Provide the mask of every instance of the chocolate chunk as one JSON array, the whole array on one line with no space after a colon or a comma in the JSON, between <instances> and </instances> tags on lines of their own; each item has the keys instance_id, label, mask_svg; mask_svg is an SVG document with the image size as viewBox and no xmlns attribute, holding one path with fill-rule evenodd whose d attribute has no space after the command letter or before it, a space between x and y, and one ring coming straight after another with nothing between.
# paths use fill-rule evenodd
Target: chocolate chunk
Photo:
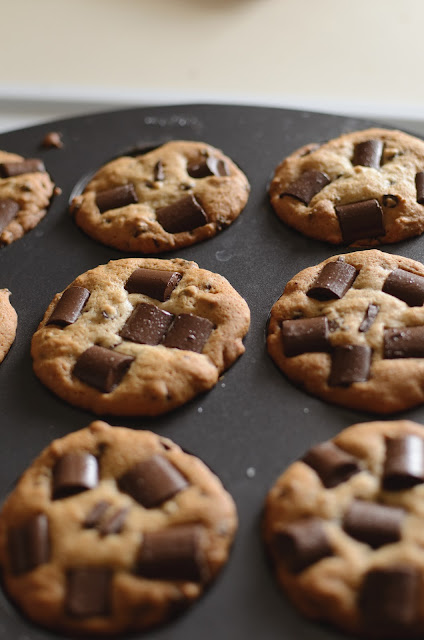
<instances>
[{"instance_id":1,"label":"chocolate chunk","mask_svg":"<svg viewBox=\"0 0 424 640\"><path fill-rule=\"evenodd\" d=\"M91 510L85 519L83 523L83 528L94 528L98 526L103 516L110 507L110 503L106 501L102 500L97 502Z\"/></svg>"},{"instance_id":2,"label":"chocolate chunk","mask_svg":"<svg viewBox=\"0 0 424 640\"><path fill-rule=\"evenodd\" d=\"M286 357L292 357L307 352L325 352L329 351L330 347L328 332L328 319L324 316L319 317L283 321L282 330L284 353Z\"/></svg>"},{"instance_id":3,"label":"chocolate chunk","mask_svg":"<svg viewBox=\"0 0 424 640\"><path fill-rule=\"evenodd\" d=\"M315 563L326 557L333 555L333 551L320 518L309 517L289 524L275 534L274 541L274 548L292 573L298 573Z\"/></svg>"},{"instance_id":4,"label":"chocolate chunk","mask_svg":"<svg viewBox=\"0 0 424 640\"><path fill-rule=\"evenodd\" d=\"M105 190L96 194L96 204L99 209L100 213L109 210L127 206L138 202L138 198L133 184L129 184L120 186L107 190Z\"/></svg>"},{"instance_id":5,"label":"chocolate chunk","mask_svg":"<svg viewBox=\"0 0 424 640\"><path fill-rule=\"evenodd\" d=\"M147 578L163 580L181 580L195 582L202 582L207 580L209 572L203 549L203 531L199 525L182 525L159 531L144 532L142 543L137 560L137 573Z\"/></svg>"},{"instance_id":6,"label":"chocolate chunk","mask_svg":"<svg viewBox=\"0 0 424 640\"><path fill-rule=\"evenodd\" d=\"M96 458L92 455L85 452L74 452L63 455L56 464L53 471L53 487L52 489L53 499L62 499L96 487L98 483L99 477L98 463Z\"/></svg>"},{"instance_id":7,"label":"chocolate chunk","mask_svg":"<svg viewBox=\"0 0 424 640\"><path fill-rule=\"evenodd\" d=\"M341 260L337 260L325 264L314 283L307 292L307 296L321 301L333 299L341 299L351 287L357 276L358 272L355 267Z\"/></svg>"},{"instance_id":8,"label":"chocolate chunk","mask_svg":"<svg viewBox=\"0 0 424 640\"><path fill-rule=\"evenodd\" d=\"M360 333L361 332L367 332L370 328L374 322L378 314L379 310L379 306L372 304L369 304L363 319L358 329Z\"/></svg>"},{"instance_id":9,"label":"chocolate chunk","mask_svg":"<svg viewBox=\"0 0 424 640\"><path fill-rule=\"evenodd\" d=\"M28 572L40 565L48 562L50 558L49 523L47 516L44 514L39 514L34 516L23 525L19 527L11 528L8 533L8 550L12 573L16 575Z\"/></svg>"},{"instance_id":10,"label":"chocolate chunk","mask_svg":"<svg viewBox=\"0 0 424 640\"><path fill-rule=\"evenodd\" d=\"M119 334L123 338L137 343L151 345L157 345L162 341L172 322L174 317L172 314L160 309L154 305L144 303L140 303L134 310L126 322Z\"/></svg>"},{"instance_id":11,"label":"chocolate chunk","mask_svg":"<svg viewBox=\"0 0 424 640\"><path fill-rule=\"evenodd\" d=\"M98 389L104 393L109 393L118 385L127 371L134 359L133 357L98 346L92 346L82 353L79 357L74 367L73 374L83 382Z\"/></svg>"},{"instance_id":12,"label":"chocolate chunk","mask_svg":"<svg viewBox=\"0 0 424 640\"><path fill-rule=\"evenodd\" d=\"M424 204L424 172L418 172L415 177L416 190L417 194L417 202L420 204Z\"/></svg>"},{"instance_id":13,"label":"chocolate chunk","mask_svg":"<svg viewBox=\"0 0 424 640\"><path fill-rule=\"evenodd\" d=\"M341 230L343 241L347 243L351 243L359 239L374 238L385 234L383 211L379 203L376 199L368 199L370 200L361 201L335 207Z\"/></svg>"},{"instance_id":14,"label":"chocolate chunk","mask_svg":"<svg viewBox=\"0 0 424 640\"><path fill-rule=\"evenodd\" d=\"M354 165L359 165L374 168L379 168L381 164L381 160L383 151L383 140L373 139L375 140L369 140L355 145L352 163Z\"/></svg>"},{"instance_id":15,"label":"chocolate chunk","mask_svg":"<svg viewBox=\"0 0 424 640\"><path fill-rule=\"evenodd\" d=\"M424 277L410 272L403 269L394 269L386 279L383 286L382 291L400 299L407 303L410 306L421 306L424 302Z\"/></svg>"},{"instance_id":16,"label":"chocolate chunk","mask_svg":"<svg viewBox=\"0 0 424 640\"><path fill-rule=\"evenodd\" d=\"M364 542L375 548L394 542L399 541L401 537L401 529L405 514L403 509L372 503L361 500L354 500L351 504L343 520L343 528L350 535L359 541Z\"/></svg>"},{"instance_id":17,"label":"chocolate chunk","mask_svg":"<svg viewBox=\"0 0 424 640\"><path fill-rule=\"evenodd\" d=\"M331 442L324 442L313 447L303 456L302 461L316 471L322 482L326 488L332 488L346 481L352 476L361 471L360 470L357 459L347 453Z\"/></svg>"},{"instance_id":18,"label":"chocolate chunk","mask_svg":"<svg viewBox=\"0 0 424 640\"><path fill-rule=\"evenodd\" d=\"M284 192L280 194L280 199L284 196L290 196L308 205L314 196L321 191L324 187L330 183L330 178L323 172L316 170L307 170L298 178L289 185Z\"/></svg>"},{"instance_id":19,"label":"chocolate chunk","mask_svg":"<svg viewBox=\"0 0 424 640\"><path fill-rule=\"evenodd\" d=\"M129 511L129 507L125 507L120 509L114 513L98 527L99 533L101 536L105 536L120 533L124 525Z\"/></svg>"},{"instance_id":20,"label":"chocolate chunk","mask_svg":"<svg viewBox=\"0 0 424 640\"><path fill-rule=\"evenodd\" d=\"M137 268L130 276L126 283L125 288L129 293L137 293L144 294L150 297L161 301L165 301L169 299L173 290L178 284L182 277L181 273L155 269Z\"/></svg>"},{"instance_id":21,"label":"chocolate chunk","mask_svg":"<svg viewBox=\"0 0 424 640\"><path fill-rule=\"evenodd\" d=\"M399 199L396 195L386 194L384 196L383 194L382 202L383 206L387 207L388 208L394 208L398 205Z\"/></svg>"},{"instance_id":22,"label":"chocolate chunk","mask_svg":"<svg viewBox=\"0 0 424 640\"><path fill-rule=\"evenodd\" d=\"M401 358L419 358L424 357L424 326L417 326L415 327L405 327L401 329L393 328L384 330L384 358L388 359Z\"/></svg>"},{"instance_id":23,"label":"chocolate chunk","mask_svg":"<svg viewBox=\"0 0 424 640\"><path fill-rule=\"evenodd\" d=\"M387 439L386 444L386 453L383 472L383 488L390 491L395 491L407 489L424 482L424 440L416 435L408 435L400 438Z\"/></svg>"},{"instance_id":24,"label":"chocolate chunk","mask_svg":"<svg viewBox=\"0 0 424 640\"><path fill-rule=\"evenodd\" d=\"M46 134L41 143L43 147L48 148L63 148L62 134L58 132L53 131Z\"/></svg>"},{"instance_id":25,"label":"chocolate chunk","mask_svg":"<svg viewBox=\"0 0 424 640\"><path fill-rule=\"evenodd\" d=\"M151 508L159 505L173 496L188 486L188 482L176 468L166 457L156 454L150 458L138 463L118 480L119 487L123 492L127 493L146 508Z\"/></svg>"},{"instance_id":26,"label":"chocolate chunk","mask_svg":"<svg viewBox=\"0 0 424 640\"><path fill-rule=\"evenodd\" d=\"M65 604L66 610L68 614L74 617L80 617L107 616L110 612L110 606L111 586L113 574L112 570L99 567L92 567L88 568L78 568L67 571L67 584Z\"/></svg>"},{"instance_id":27,"label":"chocolate chunk","mask_svg":"<svg viewBox=\"0 0 424 640\"><path fill-rule=\"evenodd\" d=\"M332 355L331 370L328 382L329 386L346 386L356 382L364 382L369 379L372 350L369 346L355 345L341 345L334 348Z\"/></svg>"},{"instance_id":28,"label":"chocolate chunk","mask_svg":"<svg viewBox=\"0 0 424 640\"><path fill-rule=\"evenodd\" d=\"M169 233L176 233L193 230L208 223L208 217L201 205L196 199L192 193L167 206L158 209L156 213L159 224Z\"/></svg>"},{"instance_id":29,"label":"chocolate chunk","mask_svg":"<svg viewBox=\"0 0 424 640\"><path fill-rule=\"evenodd\" d=\"M90 295L90 293L85 287L73 286L65 290L62 295L46 324L45 325L56 324L63 327L74 323L78 318Z\"/></svg>"},{"instance_id":30,"label":"chocolate chunk","mask_svg":"<svg viewBox=\"0 0 424 640\"><path fill-rule=\"evenodd\" d=\"M199 179L213 175L219 177L228 176L230 175L228 166L224 160L211 156L209 156L199 162L193 162L187 166L187 172L192 178Z\"/></svg>"},{"instance_id":31,"label":"chocolate chunk","mask_svg":"<svg viewBox=\"0 0 424 640\"><path fill-rule=\"evenodd\" d=\"M191 314L179 314L175 319L163 342L164 346L171 348L194 351L194 352L201 353L215 326L208 319Z\"/></svg>"},{"instance_id":32,"label":"chocolate chunk","mask_svg":"<svg viewBox=\"0 0 424 640\"><path fill-rule=\"evenodd\" d=\"M26 159L26 160L11 162L5 162L0 164L0 176L4 178L12 177L23 174L27 173L42 172L46 172L45 167L43 161L39 159Z\"/></svg>"},{"instance_id":33,"label":"chocolate chunk","mask_svg":"<svg viewBox=\"0 0 424 640\"><path fill-rule=\"evenodd\" d=\"M19 210L19 206L17 202L9 198L4 199L0 199L0 233L4 230L7 225L15 218Z\"/></svg>"},{"instance_id":34,"label":"chocolate chunk","mask_svg":"<svg viewBox=\"0 0 424 640\"><path fill-rule=\"evenodd\" d=\"M163 164L161 160L160 160L155 164L154 171L154 181L164 181L165 177L164 171Z\"/></svg>"}]
</instances>

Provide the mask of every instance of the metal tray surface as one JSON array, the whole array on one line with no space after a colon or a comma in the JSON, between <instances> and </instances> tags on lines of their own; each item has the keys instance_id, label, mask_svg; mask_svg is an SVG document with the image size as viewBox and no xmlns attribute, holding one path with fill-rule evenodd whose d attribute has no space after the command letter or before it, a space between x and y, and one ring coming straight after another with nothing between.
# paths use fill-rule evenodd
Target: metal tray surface
<instances>
[{"instance_id":1,"label":"metal tray surface","mask_svg":"<svg viewBox=\"0 0 424 640\"><path fill-rule=\"evenodd\" d=\"M77 275L106 261L131 256L96 243L78 229L66 209L72 193L102 164L123 153L154 146L173 138L206 141L227 153L248 176L252 189L245 211L229 228L206 242L161 256L195 260L201 267L222 274L248 302L252 317L251 328L245 340L246 352L210 391L175 411L158 418L109 418L111 424L152 430L173 440L202 459L217 473L236 502L241 523L228 564L201 600L172 622L142 635L153 640L222 639L311 640L335 640L345 637L326 626L303 620L278 589L261 544L260 523L264 497L279 474L311 445L331 437L350 424L376 419L374 415L329 405L293 386L275 366L266 351L265 336L268 313L289 279L302 269L346 250L309 239L284 225L274 213L267 198L267 186L277 164L288 154L307 142L318 142L374 124L365 120L274 108L216 105L188 105L131 109L58 121L0 135L0 148L30 157L41 157L63 194L55 197L45 219L22 239L0 250L0 287L10 288L19 319L16 341L0 368L0 482L2 498L34 457L53 439L87 426L94 416L88 412L71 407L44 388L31 370L30 339L54 294L64 289ZM33 626L0 594L0 638L19 640L50 640L61 637ZM394 245L383 246L383 250L420 260L424 259L424 239L417 238ZM45 133L54 130L63 133L64 149L42 149L40 145ZM424 422L424 407L402 413L402 417Z\"/></svg>"}]
</instances>

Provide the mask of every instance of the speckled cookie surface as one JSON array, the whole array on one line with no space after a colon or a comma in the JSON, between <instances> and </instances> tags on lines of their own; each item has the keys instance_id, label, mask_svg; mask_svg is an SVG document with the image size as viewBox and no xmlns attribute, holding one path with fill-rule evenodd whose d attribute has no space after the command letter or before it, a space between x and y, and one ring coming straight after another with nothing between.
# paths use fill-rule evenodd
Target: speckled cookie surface
<instances>
[{"instance_id":1,"label":"speckled cookie surface","mask_svg":"<svg viewBox=\"0 0 424 640\"><path fill-rule=\"evenodd\" d=\"M32 340L32 351L34 371L44 384L68 402L101 414L130 415L152 415L169 411L214 386L220 374L244 352L243 338L249 328L250 312L245 301L222 276L199 268L195 263L179 259L165 260L139 258L113 261L82 274L65 291L54 298Z\"/></svg>"},{"instance_id":2,"label":"speckled cookie surface","mask_svg":"<svg viewBox=\"0 0 424 640\"><path fill-rule=\"evenodd\" d=\"M24 613L41 625L74 634L89 633L100 635L147 628L164 621L199 597L227 559L237 525L235 505L217 477L197 458L184 452L173 442L147 431L135 431L96 421L87 428L55 441L46 448L23 475L3 507L0 522L0 554L5 588Z\"/></svg>"},{"instance_id":3,"label":"speckled cookie surface","mask_svg":"<svg viewBox=\"0 0 424 640\"><path fill-rule=\"evenodd\" d=\"M314 619L329 622L345 630L362 636L388 638L422 637L424 630L423 590L424 586L424 457L424 427L409 421L366 423L350 427L328 442L313 446L301 459L293 463L278 479L268 495L264 515L264 536L278 581L288 596L304 615Z\"/></svg>"},{"instance_id":4,"label":"speckled cookie surface","mask_svg":"<svg viewBox=\"0 0 424 640\"><path fill-rule=\"evenodd\" d=\"M376 246L380 244L396 242L423 233L424 226L424 141L401 132L375 128L346 134L321 145L311 144L303 147L292 154L277 167L269 189L272 206L282 220L307 236L336 244L342 243L354 246Z\"/></svg>"},{"instance_id":5,"label":"speckled cookie surface","mask_svg":"<svg viewBox=\"0 0 424 640\"><path fill-rule=\"evenodd\" d=\"M146 253L156 253L188 246L211 237L223 228L228 226L242 211L247 201L250 187L246 177L233 162L220 151L205 143L185 141L173 141L138 157L121 157L107 164L98 171L80 195L74 198L70 206L76 222L88 235L102 243L122 250Z\"/></svg>"},{"instance_id":6,"label":"speckled cookie surface","mask_svg":"<svg viewBox=\"0 0 424 640\"><path fill-rule=\"evenodd\" d=\"M387 254L374 249L332 257L320 264L303 270L288 282L281 297L272 307L267 340L269 353L281 370L293 381L307 391L332 403L379 413L392 413L424 402L424 266L419 262L399 256Z\"/></svg>"},{"instance_id":7,"label":"speckled cookie surface","mask_svg":"<svg viewBox=\"0 0 424 640\"><path fill-rule=\"evenodd\" d=\"M17 325L17 315L9 300L10 291L6 289L0 289L0 363L2 362L9 350L15 338Z\"/></svg>"},{"instance_id":8,"label":"speckled cookie surface","mask_svg":"<svg viewBox=\"0 0 424 640\"><path fill-rule=\"evenodd\" d=\"M8 245L21 237L36 226L45 215L53 194L54 186L41 160L33 159L24 159L22 156L4 151L0 151L0 246Z\"/></svg>"}]
</instances>

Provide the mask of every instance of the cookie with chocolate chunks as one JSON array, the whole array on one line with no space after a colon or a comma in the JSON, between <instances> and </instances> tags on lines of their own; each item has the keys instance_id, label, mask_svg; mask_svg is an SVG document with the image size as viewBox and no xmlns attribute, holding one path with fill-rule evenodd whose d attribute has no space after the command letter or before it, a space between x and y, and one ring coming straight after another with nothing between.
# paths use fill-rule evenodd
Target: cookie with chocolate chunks
<instances>
[{"instance_id":1,"label":"cookie with chocolate chunks","mask_svg":"<svg viewBox=\"0 0 424 640\"><path fill-rule=\"evenodd\" d=\"M64 400L98 414L131 415L157 415L179 406L215 385L219 377L244 351L243 338L249 329L250 315L248 305L222 276L199 268L196 263L179 259L167 260L140 258L132 258L109 262L81 275L51 302L32 340L33 369L43 383Z\"/></svg>"},{"instance_id":2,"label":"cookie with chocolate chunks","mask_svg":"<svg viewBox=\"0 0 424 640\"><path fill-rule=\"evenodd\" d=\"M0 519L0 561L4 588L20 610L37 624L74 637L78 635L102 637L150 628L167 620L199 598L227 561L237 526L237 513L232 499L213 472L199 459L182 451L178 445L151 432L112 426L96 420L86 428L51 443L23 474L2 508Z\"/></svg>"},{"instance_id":3,"label":"cookie with chocolate chunks","mask_svg":"<svg viewBox=\"0 0 424 640\"><path fill-rule=\"evenodd\" d=\"M263 537L277 581L293 604L307 617L322 622L328 622L357 637L384 638L419 638L424 634L424 612L421 604L424 596L424 427L408 420L363 423L349 427L327 442L316 444L282 473L268 493L263 517Z\"/></svg>"},{"instance_id":4,"label":"cookie with chocolate chunks","mask_svg":"<svg viewBox=\"0 0 424 640\"><path fill-rule=\"evenodd\" d=\"M15 339L17 324L17 315L9 300L10 292L8 289L0 289L0 363L3 361Z\"/></svg>"},{"instance_id":5,"label":"cookie with chocolate chunks","mask_svg":"<svg viewBox=\"0 0 424 640\"><path fill-rule=\"evenodd\" d=\"M164 252L191 245L211 237L234 221L246 205L250 188L247 178L231 159L217 149L203 142L185 141L172 141L142 155L134 157L121 157L103 166L88 183L82 194L75 197L71 204L71 210L76 222L89 236L102 243L125 251L138 252L143 254Z\"/></svg>"},{"instance_id":6,"label":"cookie with chocolate chunks","mask_svg":"<svg viewBox=\"0 0 424 640\"><path fill-rule=\"evenodd\" d=\"M295 383L310 393L330 402L352 408L385 414L403 410L424 403L424 266L417 261L372 249L329 258L319 265L305 269L288 282L283 294L272 308L268 330L267 343L269 353L279 368Z\"/></svg>"},{"instance_id":7,"label":"cookie with chocolate chunks","mask_svg":"<svg viewBox=\"0 0 424 640\"><path fill-rule=\"evenodd\" d=\"M366 130L348 133L320 145L309 144L294 152L277 167L269 189L271 203L278 216L285 222L307 236L332 243L368 247L397 242L424 232L424 141L399 131L374 128Z\"/></svg>"}]
</instances>

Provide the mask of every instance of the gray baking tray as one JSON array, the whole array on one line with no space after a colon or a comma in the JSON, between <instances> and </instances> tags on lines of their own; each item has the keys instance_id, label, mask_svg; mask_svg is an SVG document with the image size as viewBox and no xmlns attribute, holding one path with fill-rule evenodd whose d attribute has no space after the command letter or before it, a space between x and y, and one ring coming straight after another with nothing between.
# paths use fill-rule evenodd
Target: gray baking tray
<instances>
[{"instance_id":1,"label":"gray baking tray","mask_svg":"<svg viewBox=\"0 0 424 640\"><path fill-rule=\"evenodd\" d=\"M246 352L209 392L170 414L157 418L109 418L111 424L152 430L173 440L202 459L216 472L236 501L241 525L228 564L203 598L174 621L141 636L153 640L221 639L306 640L338 640L344 636L326 626L304 620L278 590L261 544L260 523L263 500L278 474L313 444L331 437L350 424L374 419L374 415L329 405L293 386L274 365L266 352L265 337L267 318L272 305L282 292L287 281L302 269L346 250L310 239L285 226L276 216L268 203L267 186L277 164L289 153L308 142L322 142L346 132L373 125L365 120L274 108L204 105L180 106L132 109L58 121L0 135L0 148L30 157L41 157L62 193L54 198L46 218L24 238L0 250L0 288L7 287L12 291L11 301L19 314L17 340L0 368L0 487L3 498L32 459L53 439L88 425L94 415L70 406L46 390L31 371L30 339L54 294L64 289L77 275L107 261L132 255L99 245L81 232L75 225L67 209L69 198L100 165L123 153L149 148L171 139L202 140L222 149L247 173L252 189L248 204L236 222L213 239L161 257L180 257L196 261L201 267L224 275L248 302L252 317L251 329L245 340ZM0 594L0 638L19 640L50 640L61 637L33 626ZM423 261L424 257L424 238L417 238L394 245L383 246L383 250ZM63 133L64 149L43 149L40 145L45 133L54 130ZM402 413L402 417L424 422L424 407Z\"/></svg>"}]
</instances>

